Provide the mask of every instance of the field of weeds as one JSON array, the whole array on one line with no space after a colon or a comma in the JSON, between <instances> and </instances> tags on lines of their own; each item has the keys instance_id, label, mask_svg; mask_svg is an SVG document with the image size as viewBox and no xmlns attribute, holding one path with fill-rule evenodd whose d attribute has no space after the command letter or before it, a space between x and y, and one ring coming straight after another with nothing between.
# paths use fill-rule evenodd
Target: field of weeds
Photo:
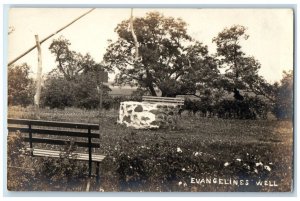
<instances>
[{"instance_id":1,"label":"field of weeds","mask_svg":"<svg viewBox=\"0 0 300 201\"><path fill-rule=\"evenodd\" d=\"M101 166L101 177L100 184L93 184L92 191L144 191L158 192L181 191L193 192L222 191L292 191L293 166L293 126L291 121L263 120L233 120L213 118L202 118L184 113L178 120L178 124L172 128L152 130L134 130L117 124L118 111L113 110L102 112L101 119L97 111L68 108L64 110L41 109L40 118L44 120L95 123L101 123L101 154L107 155ZM20 138L14 133L10 133L8 137L8 190L43 190L78 191L85 190L86 178L83 173L87 168L85 163L62 159L56 159L34 158L21 156L18 152L18 148L24 144ZM32 108L10 107L8 113L8 118L37 119Z\"/></svg>"}]
</instances>

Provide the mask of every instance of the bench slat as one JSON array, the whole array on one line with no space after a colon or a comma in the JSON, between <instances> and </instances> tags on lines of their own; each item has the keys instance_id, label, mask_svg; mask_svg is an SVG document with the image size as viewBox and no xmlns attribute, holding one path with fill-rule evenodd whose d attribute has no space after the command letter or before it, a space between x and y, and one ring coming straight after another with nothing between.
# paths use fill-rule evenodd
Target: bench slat
<instances>
[{"instance_id":1,"label":"bench slat","mask_svg":"<svg viewBox=\"0 0 300 201\"><path fill-rule=\"evenodd\" d=\"M148 100L152 101L156 101L169 102L180 102L180 103L185 101L177 100L172 100L158 99L154 99L146 98L148 99L143 99L144 101Z\"/></svg>"},{"instance_id":2,"label":"bench slat","mask_svg":"<svg viewBox=\"0 0 300 201\"><path fill-rule=\"evenodd\" d=\"M32 143L43 143L55 145L66 145L71 142L68 140L61 140L45 138L32 138ZM97 143L91 143L91 145L88 144L90 143L82 142L76 142L78 141L74 142L74 145L80 147L87 147L91 146L93 148L100 148L99 144ZM30 142L30 138L26 137L24 139L25 142Z\"/></svg>"},{"instance_id":3,"label":"bench slat","mask_svg":"<svg viewBox=\"0 0 300 201\"><path fill-rule=\"evenodd\" d=\"M144 96L141 98L146 99L150 99L165 100L170 100L171 101L173 100L176 101L174 100L179 101L184 101L184 99L180 98L165 97L161 97L149 96Z\"/></svg>"},{"instance_id":4,"label":"bench slat","mask_svg":"<svg viewBox=\"0 0 300 201\"><path fill-rule=\"evenodd\" d=\"M60 158L61 154L65 154L65 152L49 150L37 149L33 149L33 154L34 156L49 157L56 158ZM70 153L69 158L72 159L85 161L89 161L89 155L87 154L81 153L77 153L75 152L71 154ZM95 162L100 162L106 157L103 155L99 155L93 154L92 157L92 161ZM26 151L31 151L30 148L27 148Z\"/></svg>"},{"instance_id":5,"label":"bench slat","mask_svg":"<svg viewBox=\"0 0 300 201\"><path fill-rule=\"evenodd\" d=\"M45 121L38 120L22 119L14 119L8 118L8 124L12 124L27 125L32 124L30 125L42 126L57 127L72 128L83 129L87 129L89 128L93 130L97 130L99 129L99 125L97 124L84 124L68 122L63 122Z\"/></svg>"},{"instance_id":6,"label":"bench slat","mask_svg":"<svg viewBox=\"0 0 300 201\"><path fill-rule=\"evenodd\" d=\"M99 134L94 134L96 133L88 134L87 132L83 132L65 131L58 130L44 129L36 129L22 128L18 127L8 126L8 130L11 132L15 132L19 130L21 132L25 133L29 133L29 130L31 130L32 134L37 134L50 135L63 136L80 137L88 137L90 136L92 138L99 138Z\"/></svg>"},{"instance_id":7,"label":"bench slat","mask_svg":"<svg viewBox=\"0 0 300 201\"><path fill-rule=\"evenodd\" d=\"M172 101L157 100L156 100L144 100L142 101L148 102L152 102L165 103L169 103L180 104L184 104L184 102Z\"/></svg>"},{"instance_id":8,"label":"bench slat","mask_svg":"<svg viewBox=\"0 0 300 201\"><path fill-rule=\"evenodd\" d=\"M164 97L148 96L143 96L142 99L143 101L148 102L153 102L168 103L172 103L180 105L184 105L184 99L180 98Z\"/></svg>"}]
</instances>

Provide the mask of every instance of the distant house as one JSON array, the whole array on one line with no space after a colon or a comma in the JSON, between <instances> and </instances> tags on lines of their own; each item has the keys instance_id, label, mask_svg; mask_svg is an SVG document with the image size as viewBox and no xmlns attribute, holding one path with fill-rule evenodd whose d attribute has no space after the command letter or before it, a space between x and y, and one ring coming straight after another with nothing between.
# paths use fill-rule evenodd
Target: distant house
<instances>
[{"instance_id":1,"label":"distant house","mask_svg":"<svg viewBox=\"0 0 300 201\"><path fill-rule=\"evenodd\" d=\"M134 91L137 90L137 87L133 87L126 85L128 86L114 86L111 84L107 85L110 87L111 91L109 93L110 96L131 96ZM157 95L157 96L161 96L161 91L157 89L156 91Z\"/></svg>"},{"instance_id":2,"label":"distant house","mask_svg":"<svg viewBox=\"0 0 300 201\"><path fill-rule=\"evenodd\" d=\"M133 92L138 88L134 87L126 86L119 87L121 86L113 86L111 85L109 86L111 90L109 93L110 96L131 96Z\"/></svg>"}]
</instances>

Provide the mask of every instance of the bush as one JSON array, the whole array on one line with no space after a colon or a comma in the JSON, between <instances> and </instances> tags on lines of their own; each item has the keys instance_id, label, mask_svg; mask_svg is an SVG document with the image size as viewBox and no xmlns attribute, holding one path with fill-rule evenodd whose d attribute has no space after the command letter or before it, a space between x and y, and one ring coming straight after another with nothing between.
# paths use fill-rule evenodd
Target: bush
<instances>
[{"instance_id":1,"label":"bush","mask_svg":"<svg viewBox=\"0 0 300 201\"><path fill-rule=\"evenodd\" d=\"M10 133L8 137L8 165L7 188L12 191L49 191L56 190L63 191L78 190L85 191L85 186L88 170L87 162L82 162L68 158L67 156L70 150L75 152L76 148L71 145L66 145L65 147L66 155L62 155L61 158L33 157L23 151L25 144L20 132Z\"/></svg>"},{"instance_id":2,"label":"bush","mask_svg":"<svg viewBox=\"0 0 300 201\"><path fill-rule=\"evenodd\" d=\"M96 109L99 105L99 93L97 89L97 80L89 74L83 74L72 80L68 80L64 77L54 76L50 77L46 80L45 85L42 91L42 100L44 106L52 108L58 108L63 109L66 107L75 107L89 109ZM108 98L108 91L110 91L110 88L106 86L103 86L103 98L104 100Z\"/></svg>"},{"instance_id":3,"label":"bush","mask_svg":"<svg viewBox=\"0 0 300 201\"><path fill-rule=\"evenodd\" d=\"M263 119L267 118L267 114L270 109L270 105L266 101L261 98L256 96L252 97L245 96L245 99L241 101L239 100L231 100L227 99L218 101L219 102L214 102L207 98L203 98L196 100L185 99L184 105L183 109L194 113L192 114L201 113L205 118L208 114L211 118L212 115L216 115L220 118L246 119L254 119L258 118Z\"/></svg>"}]
</instances>

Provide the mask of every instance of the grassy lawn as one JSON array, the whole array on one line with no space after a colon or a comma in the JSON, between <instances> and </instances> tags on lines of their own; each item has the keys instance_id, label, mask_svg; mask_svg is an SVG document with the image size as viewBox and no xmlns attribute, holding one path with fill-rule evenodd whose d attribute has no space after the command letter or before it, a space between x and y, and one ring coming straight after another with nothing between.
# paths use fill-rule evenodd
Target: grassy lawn
<instances>
[{"instance_id":1,"label":"grassy lawn","mask_svg":"<svg viewBox=\"0 0 300 201\"><path fill-rule=\"evenodd\" d=\"M58 110L42 109L40 117L44 120L93 123L101 123L101 153L108 155L101 167L101 189L105 191L194 191L198 192L211 191L290 191L292 183L293 157L293 129L292 122L271 120L234 120L211 118L203 118L189 115L185 112L178 120L177 125L173 128L153 130L136 130L117 124L118 111L113 110L104 112L100 119L98 111L72 109ZM36 119L33 110L28 108L11 107L8 112L8 118L21 118ZM260 181L266 181L263 186L255 183ZM10 177L8 175L8 183L12 182ZM233 183L234 179L239 185ZM216 178L217 182L212 181Z\"/></svg>"}]
</instances>

